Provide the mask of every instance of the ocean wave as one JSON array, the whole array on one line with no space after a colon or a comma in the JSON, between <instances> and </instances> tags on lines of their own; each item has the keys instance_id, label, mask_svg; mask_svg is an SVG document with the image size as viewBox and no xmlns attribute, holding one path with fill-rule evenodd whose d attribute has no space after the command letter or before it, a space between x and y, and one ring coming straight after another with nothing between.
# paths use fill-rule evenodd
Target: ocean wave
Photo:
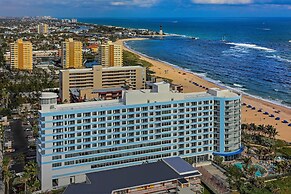
<instances>
[{"instance_id":1,"label":"ocean wave","mask_svg":"<svg viewBox=\"0 0 291 194\"><path fill-rule=\"evenodd\" d=\"M231 43L227 43L225 44L232 45L238 47L248 48L249 49L253 49L260 50L268 52L275 52L277 51L273 49L260 46L259 46L255 44L239 43L235 43L229 42Z\"/></svg>"},{"instance_id":2,"label":"ocean wave","mask_svg":"<svg viewBox=\"0 0 291 194\"><path fill-rule=\"evenodd\" d=\"M243 88L245 86L235 83L233 85L240 88Z\"/></svg>"},{"instance_id":3,"label":"ocean wave","mask_svg":"<svg viewBox=\"0 0 291 194\"><path fill-rule=\"evenodd\" d=\"M124 43L125 47L131 51L144 57L150 58L150 59L165 63L166 64L173 67L187 72L188 73L192 74L204 79L205 80L216 85L220 86L221 88L228 89L237 93L248 96L265 101L273 104L288 108L291 108L290 106L283 104L282 105L282 101L276 100L271 99L271 96L269 99L263 98L259 96L254 95L247 93L248 89L246 88L236 87L232 87L235 85L233 84L232 86L228 85L223 82L219 80L215 80L211 78L207 77L207 73L196 73L188 69L186 69L177 65L164 61L154 57L149 56L143 53L137 51L133 49L125 42Z\"/></svg>"},{"instance_id":4,"label":"ocean wave","mask_svg":"<svg viewBox=\"0 0 291 194\"><path fill-rule=\"evenodd\" d=\"M291 60L284 58L280 57L282 56L277 55L273 55L271 56L267 56L268 58L272 58L277 60L281 62L286 62L291 63Z\"/></svg>"},{"instance_id":5,"label":"ocean wave","mask_svg":"<svg viewBox=\"0 0 291 194\"><path fill-rule=\"evenodd\" d=\"M272 29L268 28L257 28L257 29L265 31L270 31Z\"/></svg>"}]
</instances>

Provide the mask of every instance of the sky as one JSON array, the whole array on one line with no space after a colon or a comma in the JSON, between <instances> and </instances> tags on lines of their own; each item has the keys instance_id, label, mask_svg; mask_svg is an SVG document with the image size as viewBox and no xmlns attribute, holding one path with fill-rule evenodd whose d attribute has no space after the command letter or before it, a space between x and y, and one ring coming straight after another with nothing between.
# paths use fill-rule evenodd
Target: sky
<instances>
[{"instance_id":1,"label":"sky","mask_svg":"<svg viewBox=\"0 0 291 194\"><path fill-rule=\"evenodd\" d=\"M68 17L74 17L78 18L87 17L106 17L111 18L148 17L210 17L291 17L291 0L0 0L0 16L39 16Z\"/></svg>"}]
</instances>

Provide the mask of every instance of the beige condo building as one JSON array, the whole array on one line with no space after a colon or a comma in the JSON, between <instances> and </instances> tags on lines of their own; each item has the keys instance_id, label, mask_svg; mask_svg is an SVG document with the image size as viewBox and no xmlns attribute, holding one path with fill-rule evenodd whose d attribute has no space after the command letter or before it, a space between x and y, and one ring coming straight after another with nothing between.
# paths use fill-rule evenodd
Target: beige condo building
<instances>
[{"instance_id":1,"label":"beige condo building","mask_svg":"<svg viewBox=\"0 0 291 194\"><path fill-rule=\"evenodd\" d=\"M48 25L46 24L41 23L41 25L40 23L37 27L37 30L39 34L48 34Z\"/></svg>"},{"instance_id":2,"label":"beige condo building","mask_svg":"<svg viewBox=\"0 0 291 194\"><path fill-rule=\"evenodd\" d=\"M71 38L68 39L62 43L62 65L64 69L75 68L73 69L82 68L83 64L82 45L83 47L82 42L78 41L75 41Z\"/></svg>"},{"instance_id":3,"label":"beige condo building","mask_svg":"<svg viewBox=\"0 0 291 194\"><path fill-rule=\"evenodd\" d=\"M114 44L110 41L107 42L109 43L100 45L99 50L99 64L106 67L121 67L123 64L123 50L122 45L120 45Z\"/></svg>"},{"instance_id":4,"label":"beige condo building","mask_svg":"<svg viewBox=\"0 0 291 194\"><path fill-rule=\"evenodd\" d=\"M24 41L21 39L19 39L15 42L10 44L10 62L11 68L22 70L31 70L33 69L32 44L30 41Z\"/></svg>"},{"instance_id":5,"label":"beige condo building","mask_svg":"<svg viewBox=\"0 0 291 194\"><path fill-rule=\"evenodd\" d=\"M98 65L92 68L78 69L72 69L64 70L60 71L60 90L61 98L63 102L70 102L70 90L74 89L78 89L81 95L86 95L87 99L94 98L97 97L92 94L93 90L104 89L113 89L120 88L126 86L132 89L141 89L145 88L146 74L146 69L140 66L115 67L103 67Z\"/></svg>"}]
</instances>

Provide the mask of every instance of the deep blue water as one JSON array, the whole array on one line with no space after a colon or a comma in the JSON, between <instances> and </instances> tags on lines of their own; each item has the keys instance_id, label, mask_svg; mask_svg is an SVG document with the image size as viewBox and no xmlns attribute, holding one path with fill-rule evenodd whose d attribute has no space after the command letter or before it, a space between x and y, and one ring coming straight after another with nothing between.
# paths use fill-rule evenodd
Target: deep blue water
<instances>
[{"instance_id":1,"label":"deep blue water","mask_svg":"<svg viewBox=\"0 0 291 194\"><path fill-rule=\"evenodd\" d=\"M143 41L130 41L126 44L131 48L141 53L189 70L196 73L202 73L212 80L250 94L291 106L291 41L291 18L240 18L230 19L226 18L214 19L206 19L187 19L79 19L79 21L101 24L137 28L145 28L153 30L158 30L161 23L165 32L170 33L185 35L184 37L169 37L162 39L151 39ZM190 38L190 37L199 37L198 41ZM223 36L226 41L222 41Z\"/></svg>"}]
</instances>

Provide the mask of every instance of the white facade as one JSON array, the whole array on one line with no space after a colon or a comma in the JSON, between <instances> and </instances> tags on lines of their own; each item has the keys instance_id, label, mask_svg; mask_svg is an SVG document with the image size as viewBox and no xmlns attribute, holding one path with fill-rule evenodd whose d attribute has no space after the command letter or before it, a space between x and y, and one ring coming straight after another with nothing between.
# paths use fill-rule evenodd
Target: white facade
<instances>
[{"instance_id":1,"label":"white facade","mask_svg":"<svg viewBox=\"0 0 291 194\"><path fill-rule=\"evenodd\" d=\"M40 136L38 143L37 162L41 169L40 178L43 191L77 182L84 182L86 178L86 173L140 164L146 161L151 162L163 158L178 156L185 158L195 163L211 160L214 154L221 155L227 157L239 154L241 149L240 130L240 116L231 119L231 129L240 133L235 136L226 136L225 128L229 131L225 116L230 114L228 108L231 103L231 111L236 111L240 113L240 96L232 92L225 90L211 89L207 92L191 93L187 94L170 92L169 84L161 83L156 83L152 90L141 90L125 91L121 100L100 101L57 105L55 100L57 95L45 93L41 99L42 108L39 112L40 118Z\"/></svg>"}]
</instances>

